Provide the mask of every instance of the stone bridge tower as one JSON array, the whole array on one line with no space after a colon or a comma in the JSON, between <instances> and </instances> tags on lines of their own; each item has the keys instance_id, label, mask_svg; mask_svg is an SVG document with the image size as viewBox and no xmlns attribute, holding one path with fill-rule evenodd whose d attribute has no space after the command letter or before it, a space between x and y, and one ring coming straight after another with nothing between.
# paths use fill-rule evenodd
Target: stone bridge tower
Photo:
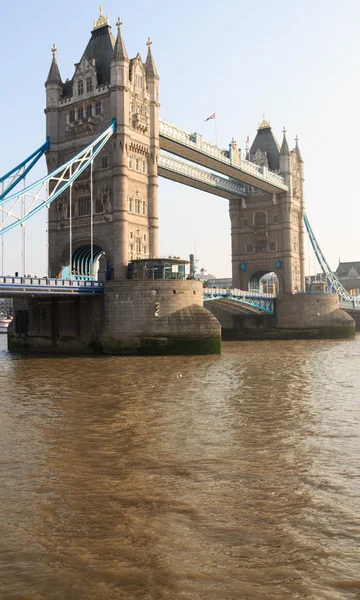
<instances>
[{"instance_id":1,"label":"stone bridge tower","mask_svg":"<svg viewBox=\"0 0 360 600\"><path fill-rule=\"evenodd\" d=\"M248 189L248 199L230 201L230 216L231 222L233 286L242 289L258 289L260 278L270 272L275 272L278 277L280 293L292 293L305 290L304 211L304 165L297 142L294 150L289 151L285 129L281 149L271 129L270 123L264 119L260 125L248 157L251 162L282 175L289 190L274 195L252 188Z\"/></svg>"},{"instance_id":2,"label":"stone bridge tower","mask_svg":"<svg viewBox=\"0 0 360 600\"><path fill-rule=\"evenodd\" d=\"M94 223L93 258L99 258L103 277L107 279L120 279L125 276L128 263L132 259L158 256L158 192L157 165L159 149L158 118L158 90L159 78L153 58L150 37L145 64L139 55L129 60L122 34L122 23L118 19L116 41L108 21L100 8L100 16L94 23L91 37L72 78L62 82L57 62L55 45L53 49L53 58L46 84L46 128L51 144L47 157L48 172L64 163L85 147L111 124L112 119L116 117L116 132L93 162L93 205ZM70 256L70 194L68 190L49 207L49 260L51 276L57 276L65 266L80 274L81 268L92 275L90 236L91 189L89 168L74 183L72 191L72 260Z\"/></svg>"}]
</instances>

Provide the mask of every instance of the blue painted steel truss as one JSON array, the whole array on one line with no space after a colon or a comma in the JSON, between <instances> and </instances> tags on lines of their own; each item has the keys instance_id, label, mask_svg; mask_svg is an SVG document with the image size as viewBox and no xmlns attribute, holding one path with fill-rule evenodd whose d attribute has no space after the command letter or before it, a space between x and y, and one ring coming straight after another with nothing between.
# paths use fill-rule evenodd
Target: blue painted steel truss
<instances>
[{"instance_id":1,"label":"blue painted steel truss","mask_svg":"<svg viewBox=\"0 0 360 600\"><path fill-rule=\"evenodd\" d=\"M60 195L68 188L69 188L85 169L92 163L94 159L113 134L116 126L115 118L109 127L83 150L63 165L54 171L23 190L19 193L4 197L0 201L0 215L2 215L0 227L0 236L6 233L15 227L23 224L35 214L43 208L48 206Z\"/></svg>"},{"instance_id":2,"label":"blue painted steel truss","mask_svg":"<svg viewBox=\"0 0 360 600\"><path fill-rule=\"evenodd\" d=\"M343 303L354 305L359 302L359 296L356 297L351 295L344 287L339 280L336 275L331 269L316 239L308 219L307 215L304 215L304 221L309 237L311 243L317 259L322 270L328 286L328 292L337 294Z\"/></svg>"},{"instance_id":3,"label":"blue painted steel truss","mask_svg":"<svg viewBox=\"0 0 360 600\"><path fill-rule=\"evenodd\" d=\"M50 139L48 138L45 143L17 166L0 178L0 202L12 191L13 191L20 182L24 180L26 176L49 148L50 144Z\"/></svg>"},{"instance_id":4,"label":"blue painted steel truss","mask_svg":"<svg viewBox=\"0 0 360 600\"><path fill-rule=\"evenodd\" d=\"M275 314L275 303L276 297L270 294L263 294L260 292L250 292L242 290L234 289L208 288L204 288L204 302L214 300L226 298L240 303L246 305L259 309L264 312L270 314Z\"/></svg>"}]
</instances>

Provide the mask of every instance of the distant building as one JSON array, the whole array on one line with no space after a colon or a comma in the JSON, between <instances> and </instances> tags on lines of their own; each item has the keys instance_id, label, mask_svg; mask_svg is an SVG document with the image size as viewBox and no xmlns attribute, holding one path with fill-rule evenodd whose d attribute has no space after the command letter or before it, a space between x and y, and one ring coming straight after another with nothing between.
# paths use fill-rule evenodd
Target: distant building
<instances>
[{"instance_id":1,"label":"distant building","mask_svg":"<svg viewBox=\"0 0 360 600\"><path fill-rule=\"evenodd\" d=\"M355 295L360 295L360 261L357 262L340 262L337 268L335 273L338 278L344 287L350 294Z\"/></svg>"},{"instance_id":2,"label":"distant building","mask_svg":"<svg viewBox=\"0 0 360 600\"><path fill-rule=\"evenodd\" d=\"M3 316L12 315L13 309L13 303L12 299L6 298L0 298L0 316Z\"/></svg>"},{"instance_id":3,"label":"distant building","mask_svg":"<svg viewBox=\"0 0 360 600\"><path fill-rule=\"evenodd\" d=\"M208 278L207 281L207 287L228 288L232 289L232 278Z\"/></svg>"}]
</instances>

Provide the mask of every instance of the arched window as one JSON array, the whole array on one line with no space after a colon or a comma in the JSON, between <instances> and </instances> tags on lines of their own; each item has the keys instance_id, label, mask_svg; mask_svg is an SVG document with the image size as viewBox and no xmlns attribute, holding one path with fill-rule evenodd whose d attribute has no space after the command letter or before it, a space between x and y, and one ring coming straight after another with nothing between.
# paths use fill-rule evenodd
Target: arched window
<instances>
[{"instance_id":1,"label":"arched window","mask_svg":"<svg viewBox=\"0 0 360 600\"><path fill-rule=\"evenodd\" d=\"M88 93L92 92L93 88L93 82L91 77L90 77L86 79L86 85L87 93Z\"/></svg>"},{"instance_id":2,"label":"arched window","mask_svg":"<svg viewBox=\"0 0 360 600\"><path fill-rule=\"evenodd\" d=\"M258 211L255 215L255 221L254 223L256 227L266 226L266 212L262 211Z\"/></svg>"},{"instance_id":3,"label":"arched window","mask_svg":"<svg viewBox=\"0 0 360 600\"><path fill-rule=\"evenodd\" d=\"M78 94L79 96L83 95L84 91L84 87L83 82L84 81L80 80L78 82Z\"/></svg>"}]
</instances>

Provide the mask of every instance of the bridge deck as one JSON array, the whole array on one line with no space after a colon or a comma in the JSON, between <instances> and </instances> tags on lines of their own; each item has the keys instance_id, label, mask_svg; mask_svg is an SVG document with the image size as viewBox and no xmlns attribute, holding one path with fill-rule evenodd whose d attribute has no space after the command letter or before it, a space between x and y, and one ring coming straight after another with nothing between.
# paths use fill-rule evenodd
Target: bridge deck
<instances>
[{"instance_id":1,"label":"bridge deck","mask_svg":"<svg viewBox=\"0 0 360 600\"><path fill-rule=\"evenodd\" d=\"M22 277L16 277L0 276L0 297L13 297L28 296L55 295L62 296L66 295L70 296L77 295L103 295L103 283L99 281L67 280L52 278Z\"/></svg>"}]
</instances>

